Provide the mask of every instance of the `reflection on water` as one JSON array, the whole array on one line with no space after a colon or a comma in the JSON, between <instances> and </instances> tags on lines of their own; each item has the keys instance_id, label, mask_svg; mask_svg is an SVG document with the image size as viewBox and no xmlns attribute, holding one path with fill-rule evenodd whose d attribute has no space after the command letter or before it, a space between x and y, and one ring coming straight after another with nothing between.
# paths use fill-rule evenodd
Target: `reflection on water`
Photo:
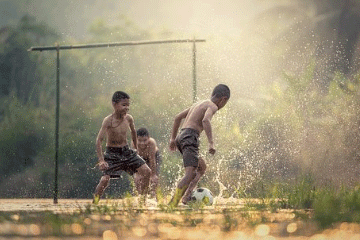
<instances>
[{"instance_id":1,"label":"reflection on water","mask_svg":"<svg viewBox=\"0 0 360 240\"><path fill-rule=\"evenodd\" d=\"M328 229L322 230L312 221L305 221L296 217L292 210L279 210L273 213L268 211L252 210L247 209L245 203L250 201L233 198L227 198L217 197L216 202L213 206L207 206L196 210L182 205L178 208L170 211L160 206L153 206L152 202L149 207L141 208L137 207L136 198L127 199L133 204L131 205L123 200L105 200L99 205L90 205L91 200L60 200L58 205L53 205L51 199L14 199L0 200L2 208L0 215L0 237L16 237L16 239L24 239L40 237L44 239L52 239L56 236L65 239L101 239L105 240L122 239L204 239L204 235L208 239L312 239L360 239L360 225L356 223L339 223ZM28 206L27 210L23 212L22 206ZM253 199L254 203L259 200Z\"/></svg>"}]
</instances>

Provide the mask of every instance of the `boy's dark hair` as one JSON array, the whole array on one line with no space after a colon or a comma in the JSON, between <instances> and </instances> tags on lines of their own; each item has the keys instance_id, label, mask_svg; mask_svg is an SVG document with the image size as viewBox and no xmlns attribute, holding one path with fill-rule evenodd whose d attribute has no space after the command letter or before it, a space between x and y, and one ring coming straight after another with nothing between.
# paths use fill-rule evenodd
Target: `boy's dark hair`
<instances>
[{"instance_id":1,"label":"boy's dark hair","mask_svg":"<svg viewBox=\"0 0 360 240\"><path fill-rule=\"evenodd\" d=\"M125 99L130 99L130 96L126 93L122 91L117 91L113 94L112 98L112 102L114 103L118 103L120 100Z\"/></svg>"},{"instance_id":2,"label":"boy's dark hair","mask_svg":"<svg viewBox=\"0 0 360 240\"><path fill-rule=\"evenodd\" d=\"M212 96L213 97L218 97L216 98L227 97L229 100L230 96L230 90L228 86L224 84L219 84L213 89Z\"/></svg>"},{"instance_id":3,"label":"boy's dark hair","mask_svg":"<svg viewBox=\"0 0 360 240\"><path fill-rule=\"evenodd\" d=\"M145 137L149 137L149 133L147 129L145 128L139 128L137 131L137 136Z\"/></svg>"}]
</instances>

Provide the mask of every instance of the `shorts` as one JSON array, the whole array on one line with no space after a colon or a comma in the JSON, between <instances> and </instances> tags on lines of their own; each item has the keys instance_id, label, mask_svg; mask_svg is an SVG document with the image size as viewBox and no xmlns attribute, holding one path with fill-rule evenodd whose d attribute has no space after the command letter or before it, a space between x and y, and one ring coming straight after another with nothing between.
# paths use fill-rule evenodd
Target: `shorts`
<instances>
[{"instance_id":1,"label":"shorts","mask_svg":"<svg viewBox=\"0 0 360 240\"><path fill-rule=\"evenodd\" d=\"M185 129L181 129L179 134L176 138L176 143L177 147L182 155L183 155L183 159L184 167L192 166L194 167L198 167L199 155L199 133L197 130L190 128L183 128Z\"/></svg>"},{"instance_id":2,"label":"shorts","mask_svg":"<svg viewBox=\"0 0 360 240\"><path fill-rule=\"evenodd\" d=\"M124 171L131 175L133 175L139 167L146 163L137 153L137 152L127 146L127 145L121 148L117 147L106 147L104 155L104 160L108 163L109 167L105 170L103 170L103 175L108 175L112 178L119 178L120 176L119 171Z\"/></svg>"},{"instance_id":3,"label":"shorts","mask_svg":"<svg viewBox=\"0 0 360 240\"><path fill-rule=\"evenodd\" d=\"M159 149L158 152L157 150L155 154L156 168L156 174L158 175L160 171L160 166L162 162L162 160L161 155ZM150 167L149 163L149 159L148 158L144 158L145 161L148 165Z\"/></svg>"}]
</instances>

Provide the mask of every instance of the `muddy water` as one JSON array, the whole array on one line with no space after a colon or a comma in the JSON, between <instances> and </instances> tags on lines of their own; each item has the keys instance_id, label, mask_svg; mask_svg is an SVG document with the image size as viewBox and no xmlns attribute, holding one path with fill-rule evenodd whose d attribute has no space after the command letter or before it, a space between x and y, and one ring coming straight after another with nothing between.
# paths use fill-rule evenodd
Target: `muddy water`
<instances>
[{"instance_id":1,"label":"muddy water","mask_svg":"<svg viewBox=\"0 0 360 240\"><path fill-rule=\"evenodd\" d=\"M339 223L328 229L320 229L315 222L311 220L311 212L301 212L308 216L307 220L303 220L291 210L280 210L273 212L266 210L258 210L245 207L245 200L237 199L216 199L215 205L198 208L183 206L172 210L166 209L166 205L158 205L154 199L148 199L145 207L139 204L137 198L131 198L120 200L102 200L99 205L92 205L90 199L59 199L58 204L53 204L53 199L0 199L0 239L101 239L105 240L122 239L250 239L266 239L270 240L281 239L349 239L353 240L360 239L360 224L346 223Z\"/></svg>"}]
</instances>

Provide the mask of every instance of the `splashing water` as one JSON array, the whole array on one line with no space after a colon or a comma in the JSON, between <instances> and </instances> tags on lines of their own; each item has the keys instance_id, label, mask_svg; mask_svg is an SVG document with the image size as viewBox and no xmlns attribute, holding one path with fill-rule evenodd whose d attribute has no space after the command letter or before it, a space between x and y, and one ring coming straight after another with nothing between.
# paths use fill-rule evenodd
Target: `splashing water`
<instances>
[{"instance_id":1,"label":"splashing water","mask_svg":"<svg viewBox=\"0 0 360 240\"><path fill-rule=\"evenodd\" d=\"M223 159L224 158L220 158L220 159L216 167L217 167L216 176L215 180L219 185L219 195L216 197L221 198L223 194L223 191L227 189L227 187L221 182L219 178L220 178L220 167L222 163Z\"/></svg>"}]
</instances>

